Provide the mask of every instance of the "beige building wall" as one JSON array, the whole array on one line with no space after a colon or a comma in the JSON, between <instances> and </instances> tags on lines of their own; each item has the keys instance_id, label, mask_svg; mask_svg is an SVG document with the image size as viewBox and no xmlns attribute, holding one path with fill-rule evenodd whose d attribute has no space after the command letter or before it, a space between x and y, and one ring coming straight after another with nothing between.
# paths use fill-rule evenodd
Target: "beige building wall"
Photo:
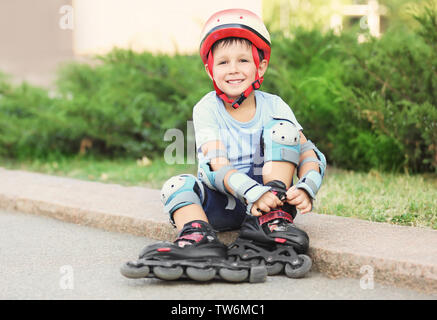
<instances>
[{"instance_id":1,"label":"beige building wall","mask_svg":"<svg viewBox=\"0 0 437 320\"><path fill-rule=\"evenodd\" d=\"M42 1L28 0L0 0L0 71L13 75L16 82L26 80L30 82L45 85L49 85L53 79L53 75L59 63L73 58L73 35L71 30L59 28L59 20L62 15L58 12L63 5L71 5L71 0L46 0Z\"/></svg>"},{"instance_id":2,"label":"beige building wall","mask_svg":"<svg viewBox=\"0 0 437 320\"><path fill-rule=\"evenodd\" d=\"M60 63L73 60L88 61L87 57L92 54L109 52L114 46L133 49L139 51L146 50L154 52L175 53L198 52L199 38L202 26L212 13L222 9L237 7L249 9L262 16L262 0L222 0L218 1L204 0L0 0L0 71L12 75L15 83L25 80L33 84L49 87L53 87L57 69Z\"/></svg>"},{"instance_id":3,"label":"beige building wall","mask_svg":"<svg viewBox=\"0 0 437 320\"><path fill-rule=\"evenodd\" d=\"M239 7L246 8L253 11L261 16L262 12L262 0L222 0L218 1L204 0L112 0L73 0L74 14L74 52L80 55L84 54L103 53L110 50L115 46L137 50L172 53L177 52L184 53L198 51L199 39L202 26L209 16L218 10Z\"/></svg>"}]
</instances>

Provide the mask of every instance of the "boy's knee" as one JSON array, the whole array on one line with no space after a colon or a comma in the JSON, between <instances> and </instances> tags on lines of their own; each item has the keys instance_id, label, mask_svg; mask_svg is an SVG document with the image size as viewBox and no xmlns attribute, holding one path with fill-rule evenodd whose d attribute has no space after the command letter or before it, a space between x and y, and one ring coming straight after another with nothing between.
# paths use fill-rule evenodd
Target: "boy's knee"
<instances>
[{"instance_id":1,"label":"boy's knee","mask_svg":"<svg viewBox=\"0 0 437 320\"><path fill-rule=\"evenodd\" d=\"M300 154L300 135L299 131L293 122L285 119L281 119L273 118L265 127L262 136L262 141L264 156L264 162L275 161L284 161L289 162L297 166L299 162Z\"/></svg>"},{"instance_id":2,"label":"boy's knee","mask_svg":"<svg viewBox=\"0 0 437 320\"><path fill-rule=\"evenodd\" d=\"M173 221L173 215L176 210L191 204L197 204L202 206L205 198L205 191L203 185L194 175L188 174L181 174L171 178L165 182L161 190L161 200L164 206L164 211L170 215L170 220Z\"/></svg>"}]
</instances>

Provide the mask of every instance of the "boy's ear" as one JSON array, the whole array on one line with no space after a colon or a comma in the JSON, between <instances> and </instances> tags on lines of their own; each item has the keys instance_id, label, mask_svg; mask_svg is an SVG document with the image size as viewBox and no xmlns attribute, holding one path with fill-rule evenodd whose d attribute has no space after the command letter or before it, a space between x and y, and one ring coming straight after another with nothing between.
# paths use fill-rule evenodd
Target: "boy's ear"
<instances>
[{"instance_id":1,"label":"boy's ear","mask_svg":"<svg viewBox=\"0 0 437 320\"><path fill-rule=\"evenodd\" d=\"M264 59L260 62L258 70L259 77L263 77L263 76L265 73L267 69L268 65L268 61L265 59Z\"/></svg>"},{"instance_id":2,"label":"boy's ear","mask_svg":"<svg viewBox=\"0 0 437 320\"><path fill-rule=\"evenodd\" d=\"M209 76L212 81L213 79L213 78L211 74L210 73L208 66L208 64L203 65L205 66L205 70L208 75Z\"/></svg>"}]
</instances>

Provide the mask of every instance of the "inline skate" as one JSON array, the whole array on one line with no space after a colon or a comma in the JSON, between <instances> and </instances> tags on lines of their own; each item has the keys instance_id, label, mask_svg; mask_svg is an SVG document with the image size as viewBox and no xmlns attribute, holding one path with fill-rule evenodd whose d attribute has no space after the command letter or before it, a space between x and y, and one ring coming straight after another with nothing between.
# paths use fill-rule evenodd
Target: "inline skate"
<instances>
[{"instance_id":1,"label":"inline skate","mask_svg":"<svg viewBox=\"0 0 437 320\"><path fill-rule=\"evenodd\" d=\"M303 230L299 229L293 224L293 220L296 214L296 208L286 203L282 207L273 210L258 217L249 215L244 220L237 240L228 247L228 255L234 262L246 261L258 265L264 265L267 269L268 275L275 275L284 272L289 278L302 278L311 269L312 261L310 257L306 254L309 247L309 237ZM276 180L266 184L272 187L272 191L282 200L284 199L286 190L285 185L281 182Z\"/></svg>"},{"instance_id":2,"label":"inline skate","mask_svg":"<svg viewBox=\"0 0 437 320\"><path fill-rule=\"evenodd\" d=\"M247 281L252 283L265 281L267 275L267 271L265 267L260 265L255 266L248 262L227 261L227 247L218 240L214 231L210 225L203 221L197 220L185 224L174 243L168 242L162 242L150 245L143 249L137 261L130 261L124 264L120 270L123 275L128 278L151 278L155 277L164 280L190 279L198 281L208 281L214 279L221 279L231 282L242 282Z\"/></svg>"}]
</instances>

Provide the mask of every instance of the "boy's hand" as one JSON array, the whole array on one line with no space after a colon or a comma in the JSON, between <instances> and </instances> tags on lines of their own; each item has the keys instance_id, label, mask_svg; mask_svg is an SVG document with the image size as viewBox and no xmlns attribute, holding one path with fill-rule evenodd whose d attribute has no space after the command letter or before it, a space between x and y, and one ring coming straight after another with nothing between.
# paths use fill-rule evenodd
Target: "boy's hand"
<instances>
[{"instance_id":1,"label":"boy's hand","mask_svg":"<svg viewBox=\"0 0 437 320\"><path fill-rule=\"evenodd\" d=\"M270 191L264 194L255 202L254 203L251 209L251 214L254 216L261 216L263 211L264 212L270 212L270 210L278 207L283 205L283 202L279 200L279 198L274 194Z\"/></svg>"},{"instance_id":2,"label":"boy's hand","mask_svg":"<svg viewBox=\"0 0 437 320\"><path fill-rule=\"evenodd\" d=\"M309 196L304 190L300 189L296 189L293 185L286 193L287 197L286 201L291 205L295 205L297 210L299 210L301 214L309 213L312 209L312 204L311 200Z\"/></svg>"}]
</instances>

